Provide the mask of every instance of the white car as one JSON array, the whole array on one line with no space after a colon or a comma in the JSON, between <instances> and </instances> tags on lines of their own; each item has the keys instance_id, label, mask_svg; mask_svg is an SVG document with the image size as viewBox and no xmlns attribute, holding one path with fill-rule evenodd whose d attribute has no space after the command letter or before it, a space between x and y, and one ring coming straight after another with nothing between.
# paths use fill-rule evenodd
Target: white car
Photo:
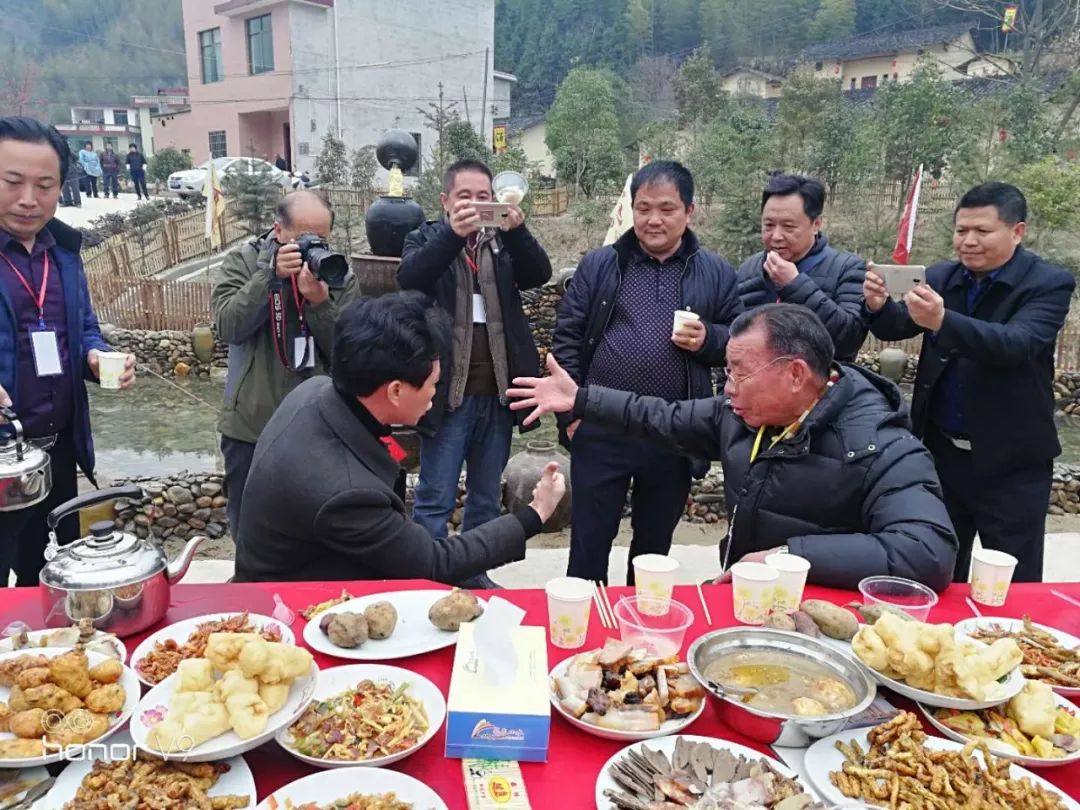
<instances>
[{"instance_id":1,"label":"white car","mask_svg":"<svg viewBox=\"0 0 1080 810\"><path fill-rule=\"evenodd\" d=\"M288 174L265 160L255 158L233 157L220 157L213 160L216 172L222 180L231 175L240 174L253 174L257 172L266 172L273 181L286 189L296 188L296 181ZM195 168L172 173L168 178L168 189L183 198L202 194L208 172L209 160Z\"/></svg>"}]
</instances>

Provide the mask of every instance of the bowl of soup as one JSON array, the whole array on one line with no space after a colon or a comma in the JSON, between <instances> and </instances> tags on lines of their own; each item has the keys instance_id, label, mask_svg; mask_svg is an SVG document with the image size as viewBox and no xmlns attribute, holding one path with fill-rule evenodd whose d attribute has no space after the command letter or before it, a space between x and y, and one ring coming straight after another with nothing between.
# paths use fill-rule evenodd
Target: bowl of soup
<instances>
[{"instance_id":1,"label":"bowl of soup","mask_svg":"<svg viewBox=\"0 0 1080 810\"><path fill-rule=\"evenodd\" d=\"M718 699L721 719L740 733L765 744L792 747L806 747L816 740L842 731L850 720L868 708L876 694L876 683L853 658L817 639L786 631L755 627L734 627L706 634L694 642L687 655L691 672L704 687Z\"/></svg>"}]
</instances>

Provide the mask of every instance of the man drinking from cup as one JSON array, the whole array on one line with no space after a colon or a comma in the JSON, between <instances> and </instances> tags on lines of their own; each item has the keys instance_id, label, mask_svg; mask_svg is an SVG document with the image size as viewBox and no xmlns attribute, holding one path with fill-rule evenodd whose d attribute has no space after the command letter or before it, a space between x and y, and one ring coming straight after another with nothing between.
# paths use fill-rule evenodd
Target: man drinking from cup
<instances>
[{"instance_id":1,"label":"man drinking from cup","mask_svg":"<svg viewBox=\"0 0 1080 810\"><path fill-rule=\"evenodd\" d=\"M576 384L611 388L671 401L712 396L712 367L722 365L729 325L741 310L733 267L722 257L703 249L689 226L694 209L694 181L689 171L676 161L656 161L640 169L631 180L633 227L612 245L593 251L583 258L562 300L551 351ZM667 554L674 529L686 505L692 473L700 477L708 470L708 462L650 446L563 414L559 422L571 452L572 529L568 576L607 581L608 559L632 481L632 537L627 582L634 584L633 557L646 553Z\"/></svg>"}]
</instances>

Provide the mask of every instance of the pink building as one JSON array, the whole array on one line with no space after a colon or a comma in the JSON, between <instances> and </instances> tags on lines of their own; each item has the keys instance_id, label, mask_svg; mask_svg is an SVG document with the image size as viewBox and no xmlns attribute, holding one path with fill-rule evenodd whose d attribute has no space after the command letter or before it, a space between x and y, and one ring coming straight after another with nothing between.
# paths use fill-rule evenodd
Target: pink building
<instances>
[{"instance_id":1,"label":"pink building","mask_svg":"<svg viewBox=\"0 0 1080 810\"><path fill-rule=\"evenodd\" d=\"M494 0L319 0L182 0L190 107L153 116L154 144L157 150L170 145L189 152L197 165L212 156L251 156L273 161L280 154L294 171L311 170L325 132L335 133L351 149L374 143L385 129L398 126L416 135L426 156L437 140L420 110L439 99L441 82L447 101L455 101L462 116L468 108L473 125L489 137L495 121L509 117L509 88L515 77L493 70Z\"/></svg>"}]
</instances>

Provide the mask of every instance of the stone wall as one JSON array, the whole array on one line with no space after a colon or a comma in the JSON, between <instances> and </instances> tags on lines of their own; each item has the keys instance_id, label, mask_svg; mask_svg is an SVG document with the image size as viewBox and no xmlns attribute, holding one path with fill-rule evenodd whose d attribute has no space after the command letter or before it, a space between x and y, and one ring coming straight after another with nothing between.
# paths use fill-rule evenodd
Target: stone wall
<instances>
[{"instance_id":1,"label":"stone wall","mask_svg":"<svg viewBox=\"0 0 1080 810\"><path fill-rule=\"evenodd\" d=\"M116 527L143 537L151 536L159 540L175 539L182 540L197 534L203 534L211 538L220 538L228 532L228 521L225 508L227 500L222 493L222 473L182 473L169 477L125 479L114 481L114 485L133 483L141 487L145 494L140 502L120 498L114 505Z\"/></svg>"},{"instance_id":2,"label":"stone wall","mask_svg":"<svg viewBox=\"0 0 1080 810\"><path fill-rule=\"evenodd\" d=\"M209 364L200 362L195 356L191 332L128 330L103 323L101 327L103 337L115 350L134 354L138 362L147 366L156 373L166 377L210 376L212 368L225 369L227 365L227 345L215 339L213 358Z\"/></svg>"}]
</instances>

